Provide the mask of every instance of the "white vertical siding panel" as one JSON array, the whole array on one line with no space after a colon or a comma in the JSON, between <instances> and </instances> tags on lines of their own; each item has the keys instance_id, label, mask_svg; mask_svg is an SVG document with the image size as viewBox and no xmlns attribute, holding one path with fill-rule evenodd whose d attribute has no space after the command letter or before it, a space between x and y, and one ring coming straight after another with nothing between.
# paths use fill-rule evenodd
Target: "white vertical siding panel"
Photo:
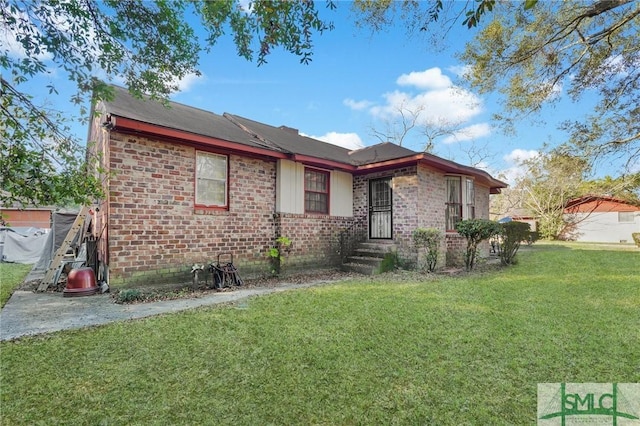
<instances>
[{"instance_id":1,"label":"white vertical siding panel","mask_svg":"<svg viewBox=\"0 0 640 426\"><path fill-rule=\"evenodd\" d=\"M332 171L330 181L330 216L338 216L353 217L353 176L348 173L337 171Z\"/></svg>"},{"instance_id":2,"label":"white vertical siding panel","mask_svg":"<svg viewBox=\"0 0 640 426\"><path fill-rule=\"evenodd\" d=\"M282 213L289 213L300 214L304 213L304 165L287 160L279 160L277 168L276 206L276 211Z\"/></svg>"}]
</instances>

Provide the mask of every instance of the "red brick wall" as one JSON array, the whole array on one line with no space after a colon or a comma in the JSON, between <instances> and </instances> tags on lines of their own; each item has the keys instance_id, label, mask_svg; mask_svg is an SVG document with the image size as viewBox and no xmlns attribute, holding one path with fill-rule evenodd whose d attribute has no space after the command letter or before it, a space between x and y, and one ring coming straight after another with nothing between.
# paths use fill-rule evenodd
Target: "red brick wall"
<instances>
[{"instance_id":1,"label":"red brick wall","mask_svg":"<svg viewBox=\"0 0 640 426\"><path fill-rule=\"evenodd\" d=\"M195 148L124 135L112 132L110 147L110 169L115 175L110 179L109 210L109 232L110 278L113 283L127 285L144 282L188 279L192 263L212 263L220 253L231 252L234 256L234 264L243 272L267 271L268 265L266 254L274 239L275 163L236 155L229 156L229 210L203 210L194 208Z\"/></svg>"},{"instance_id":2,"label":"red brick wall","mask_svg":"<svg viewBox=\"0 0 640 426\"><path fill-rule=\"evenodd\" d=\"M286 256L283 272L311 266L315 268L336 265L340 261L337 243L338 232L352 223L354 218L317 215L274 214L276 191L276 163L238 155L229 155L229 210L207 210L194 207L195 148L120 134L112 132L109 150L109 167L115 175L110 181L108 209L110 218L108 247L110 280L117 286L133 286L152 282L186 280L190 278L191 265L217 261L217 254L230 252L234 255L234 263L244 277L270 273L270 266L267 254L278 236L285 236L293 240L292 251Z\"/></svg>"},{"instance_id":3,"label":"red brick wall","mask_svg":"<svg viewBox=\"0 0 640 426\"><path fill-rule=\"evenodd\" d=\"M403 259L415 262L417 258L412 241L412 232L418 227L433 227L444 230L444 181L441 173L423 166L407 168L354 177L354 218L316 215L274 214L276 191L276 162L233 154L229 156L229 210L207 210L194 208L195 156L196 150L192 147L111 132L108 147L100 145L98 151L105 153L112 175L109 181L108 194L99 214L109 213L108 242L110 282L118 286L131 286L136 284L181 279L188 280L192 264L214 262L218 254L229 252L234 254L234 262L244 276L269 272L268 251L278 236L286 236L293 241L292 250L286 260L285 269L334 265L339 260L337 236L341 229L346 228L358 218L366 218L368 214L368 180L388 176L393 176L394 240ZM478 217L488 217L488 201L476 201ZM442 246L441 263L450 251L448 242ZM477 188L478 198L484 197L484 189ZM454 241L450 249L459 248L460 244Z\"/></svg>"},{"instance_id":4,"label":"red brick wall","mask_svg":"<svg viewBox=\"0 0 640 426\"><path fill-rule=\"evenodd\" d=\"M465 266L464 254L466 250L466 238L463 237L456 232L447 232L445 240L446 240L446 266Z\"/></svg>"},{"instance_id":5,"label":"red brick wall","mask_svg":"<svg viewBox=\"0 0 640 426\"><path fill-rule=\"evenodd\" d=\"M288 237L292 241L291 252L286 256L283 266L283 272L305 268L321 268L339 265L340 260L339 245L339 234L341 230L350 226L355 218L349 217L334 217L321 215L301 214L277 214L276 219L276 226L280 236Z\"/></svg>"},{"instance_id":6,"label":"red brick wall","mask_svg":"<svg viewBox=\"0 0 640 426\"><path fill-rule=\"evenodd\" d=\"M466 247L466 240L455 233L446 233L445 239L445 202L446 194L444 174L438 170L421 165L392 171L388 171L354 177L354 216L368 218L368 180L386 177L393 177L393 238L399 255L403 260L414 264L419 261L412 237L413 231L418 228L434 228L442 231L443 238L440 248L438 263L438 267L464 264L464 251ZM485 187L476 185L476 218L489 218L489 189ZM488 256L488 248L483 243L481 256Z\"/></svg>"},{"instance_id":7,"label":"red brick wall","mask_svg":"<svg viewBox=\"0 0 640 426\"><path fill-rule=\"evenodd\" d=\"M369 180L387 177L392 177L393 197L393 240L402 261L412 264L417 263L417 253L413 245L412 237L413 231L419 227L438 226L437 222L430 226L431 221L427 220L428 214L424 214L424 207L438 202L431 198L429 192L432 187L417 170L417 166L411 166L406 168L363 175L354 177L354 215L368 220L369 186Z\"/></svg>"},{"instance_id":8,"label":"red brick wall","mask_svg":"<svg viewBox=\"0 0 640 426\"><path fill-rule=\"evenodd\" d=\"M420 228L435 228L442 232L442 238L438 257L437 268L445 266L447 254L446 245L444 238L445 230L445 182L444 175L439 171L422 165L418 167L418 181L420 186L419 195L419 207L418 211ZM424 264L424 259L420 259L421 264Z\"/></svg>"}]
</instances>

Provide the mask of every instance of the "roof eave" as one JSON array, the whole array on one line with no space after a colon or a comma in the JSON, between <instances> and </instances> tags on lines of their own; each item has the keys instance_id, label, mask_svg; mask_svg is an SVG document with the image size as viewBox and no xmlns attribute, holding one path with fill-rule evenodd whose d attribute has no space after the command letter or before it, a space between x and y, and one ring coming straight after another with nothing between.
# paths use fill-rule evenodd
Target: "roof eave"
<instances>
[{"instance_id":1,"label":"roof eave","mask_svg":"<svg viewBox=\"0 0 640 426\"><path fill-rule=\"evenodd\" d=\"M319 158L311 156L299 154L294 154L290 156L291 160L305 164L319 167L324 168L337 169L353 173L356 171L356 167L352 165L332 160Z\"/></svg>"},{"instance_id":2,"label":"roof eave","mask_svg":"<svg viewBox=\"0 0 640 426\"><path fill-rule=\"evenodd\" d=\"M422 153L411 156L358 166L356 170L356 174L362 174L408 166L420 163L437 169L445 173L471 176L479 183L489 187L491 194L499 194L502 188L507 188L508 184L492 177L487 173L479 169L467 166L460 165L456 163L427 154Z\"/></svg>"},{"instance_id":3,"label":"roof eave","mask_svg":"<svg viewBox=\"0 0 640 426\"><path fill-rule=\"evenodd\" d=\"M147 135L188 144L227 150L240 153L270 157L274 159L288 158L287 154L256 147L254 147L237 142L230 141L174 129L130 119L125 117L111 115L108 122L105 123L110 129L125 133Z\"/></svg>"}]
</instances>

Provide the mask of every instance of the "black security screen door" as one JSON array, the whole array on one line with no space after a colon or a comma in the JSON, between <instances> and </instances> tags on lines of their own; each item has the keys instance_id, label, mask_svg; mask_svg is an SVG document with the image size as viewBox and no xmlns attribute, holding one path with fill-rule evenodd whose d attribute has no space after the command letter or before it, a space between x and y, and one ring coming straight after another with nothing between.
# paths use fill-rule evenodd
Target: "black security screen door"
<instances>
[{"instance_id":1,"label":"black security screen door","mask_svg":"<svg viewBox=\"0 0 640 426\"><path fill-rule=\"evenodd\" d=\"M378 179L369 181L369 237L372 239L392 239L392 195L391 178L384 179Z\"/></svg>"}]
</instances>

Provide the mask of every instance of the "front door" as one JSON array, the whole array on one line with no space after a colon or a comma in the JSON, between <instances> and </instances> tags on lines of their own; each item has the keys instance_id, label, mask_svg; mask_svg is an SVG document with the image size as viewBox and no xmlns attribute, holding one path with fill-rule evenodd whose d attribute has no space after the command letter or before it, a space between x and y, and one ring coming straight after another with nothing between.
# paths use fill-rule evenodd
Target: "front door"
<instances>
[{"instance_id":1,"label":"front door","mask_svg":"<svg viewBox=\"0 0 640 426\"><path fill-rule=\"evenodd\" d=\"M369 180L369 235L370 239L392 239L392 193L391 178L385 178L383 179Z\"/></svg>"}]
</instances>

